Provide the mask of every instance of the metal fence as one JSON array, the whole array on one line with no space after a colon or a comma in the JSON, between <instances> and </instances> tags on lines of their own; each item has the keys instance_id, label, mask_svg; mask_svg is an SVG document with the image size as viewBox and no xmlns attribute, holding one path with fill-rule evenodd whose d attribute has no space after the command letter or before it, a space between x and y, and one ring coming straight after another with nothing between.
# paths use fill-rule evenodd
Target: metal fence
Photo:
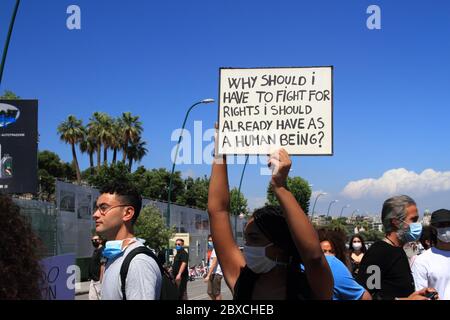
<instances>
[{"instance_id":1,"label":"metal fence","mask_svg":"<svg viewBox=\"0 0 450 320\"><path fill-rule=\"evenodd\" d=\"M33 229L42 241L44 251L43 253L44 257L48 257L57 255L57 212L54 204L35 200L13 199L13 200L21 209L21 213L30 223Z\"/></svg>"},{"instance_id":2,"label":"metal fence","mask_svg":"<svg viewBox=\"0 0 450 320\"><path fill-rule=\"evenodd\" d=\"M34 230L42 240L45 247L45 256L47 257L71 253L75 254L78 259L87 259L91 257L93 250L91 243L91 237L95 230L95 224L92 219L92 208L99 194L98 190L90 187L76 185L57 180L56 187L56 204L34 200L13 199L21 208L22 214L29 220ZM191 239L189 248L190 256L190 264L200 264L206 255L207 249L207 237L210 232L209 218L205 210L171 204L170 225L175 227L177 233L188 233ZM236 232L238 245L242 245L243 241L242 233L246 221L241 219L235 219L231 216L230 220L233 232L235 228L235 223L238 223ZM167 210L167 202L143 199L143 206L152 205L159 209L162 216Z\"/></svg>"}]
</instances>

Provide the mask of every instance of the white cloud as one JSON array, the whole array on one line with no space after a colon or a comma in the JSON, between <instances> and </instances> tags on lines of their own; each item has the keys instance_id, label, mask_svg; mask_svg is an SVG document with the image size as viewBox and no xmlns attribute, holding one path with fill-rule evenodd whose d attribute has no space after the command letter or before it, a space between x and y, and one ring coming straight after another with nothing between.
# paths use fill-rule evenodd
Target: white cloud
<instances>
[{"instance_id":1,"label":"white cloud","mask_svg":"<svg viewBox=\"0 0 450 320\"><path fill-rule=\"evenodd\" d=\"M372 178L349 182L340 194L353 199L358 199L366 197L373 198L378 198L386 196L391 196L401 194L408 194L418 196L423 196L438 192L446 191L450 190L450 171L441 172L431 169L427 169L419 174L413 171L409 171L403 168L386 171L380 178L376 179Z\"/></svg>"}]
</instances>

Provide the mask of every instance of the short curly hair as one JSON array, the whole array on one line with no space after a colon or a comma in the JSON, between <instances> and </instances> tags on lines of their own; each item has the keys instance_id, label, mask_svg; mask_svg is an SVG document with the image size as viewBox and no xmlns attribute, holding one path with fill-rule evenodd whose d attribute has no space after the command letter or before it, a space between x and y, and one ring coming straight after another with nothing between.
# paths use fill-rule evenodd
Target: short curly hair
<instances>
[{"instance_id":1,"label":"short curly hair","mask_svg":"<svg viewBox=\"0 0 450 320\"><path fill-rule=\"evenodd\" d=\"M100 194L116 194L121 200L124 204L128 204L134 208L134 214L131 223L134 224L138 218L142 207L142 198L136 186L130 181L126 179L117 179L106 184L102 186L100 190Z\"/></svg>"},{"instance_id":2,"label":"short curly hair","mask_svg":"<svg viewBox=\"0 0 450 320\"><path fill-rule=\"evenodd\" d=\"M331 244L335 254L335 257L342 261L350 270L351 266L345 244L346 242L346 234L339 229L319 228L317 232L320 242L327 241Z\"/></svg>"},{"instance_id":3,"label":"short curly hair","mask_svg":"<svg viewBox=\"0 0 450 320\"><path fill-rule=\"evenodd\" d=\"M1 281L0 292L0 300L38 300L42 299L41 290L43 282L43 273L39 262L40 258L40 253L43 246L41 240L35 235L30 224L20 213L20 208L14 203L10 197L4 195L0 195L0 277Z\"/></svg>"}]
</instances>

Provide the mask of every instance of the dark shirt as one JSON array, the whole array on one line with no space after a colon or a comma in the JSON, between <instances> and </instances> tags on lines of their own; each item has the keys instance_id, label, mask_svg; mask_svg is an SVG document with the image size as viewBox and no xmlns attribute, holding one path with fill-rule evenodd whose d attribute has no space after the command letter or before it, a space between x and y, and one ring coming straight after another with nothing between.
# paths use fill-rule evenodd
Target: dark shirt
<instances>
[{"instance_id":1,"label":"dark shirt","mask_svg":"<svg viewBox=\"0 0 450 320\"><path fill-rule=\"evenodd\" d=\"M349 256L351 267L352 275L355 279L357 276L359 271L360 265L360 261L357 261L352 258L352 254L350 251Z\"/></svg>"},{"instance_id":2,"label":"dark shirt","mask_svg":"<svg viewBox=\"0 0 450 320\"><path fill-rule=\"evenodd\" d=\"M102 255L103 251L103 247L100 248L96 249L95 249L91 258L89 266L89 277L91 280L98 281L100 280L100 271L101 265L105 263L105 260Z\"/></svg>"},{"instance_id":3,"label":"dark shirt","mask_svg":"<svg viewBox=\"0 0 450 320\"><path fill-rule=\"evenodd\" d=\"M188 262L189 260L188 253L183 249L178 251L174 258L174 262L172 268L174 277L176 277L178 273L181 266L182 262L186 262L186 266L182 274L183 279L188 277Z\"/></svg>"},{"instance_id":4,"label":"dark shirt","mask_svg":"<svg viewBox=\"0 0 450 320\"><path fill-rule=\"evenodd\" d=\"M286 285L287 295L286 300L309 300L312 298L312 294L304 272L299 268L292 271L292 266L288 266L287 281ZM255 284L260 275L255 273L249 268L246 265L241 271L234 288L233 300L240 301L253 300L253 293Z\"/></svg>"},{"instance_id":5,"label":"dark shirt","mask_svg":"<svg viewBox=\"0 0 450 320\"><path fill-rule=\"evenodd\" d=\"M364 256L361 262L357 278L358 282L369 291L375 299L390 300L397 298L403 298L407 297L415 291L414 280L411 271L408 259L404 250L400 247L395 247L383 241L378 241L371 246ZM375 283L374 278L376 274L373 270L367 271L369 266L379 266L381 274L380 288L372 288Z\"/></svg>"}]
</instances>

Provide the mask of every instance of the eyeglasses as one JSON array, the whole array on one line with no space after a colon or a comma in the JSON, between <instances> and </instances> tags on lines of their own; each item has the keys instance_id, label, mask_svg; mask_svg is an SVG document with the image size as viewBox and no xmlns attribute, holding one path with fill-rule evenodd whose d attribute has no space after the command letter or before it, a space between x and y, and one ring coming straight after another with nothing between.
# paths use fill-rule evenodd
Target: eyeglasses
<instances>
[{"instance_id":1,"label":"eyeglasses","mask_svg":"<svg viewBox=\"0 0 450 320\"><path fill-rule=\"evenodd\" d=\"M99 206L95 205L93 209L93 211L94 215L97 211L101 212L99 213L104 216L107 213L111 210L118 207L125 207L130 206L132 205L124 204L114 206L110 206L106 204L102 204Z\"/></svg>"}]
</instances>

